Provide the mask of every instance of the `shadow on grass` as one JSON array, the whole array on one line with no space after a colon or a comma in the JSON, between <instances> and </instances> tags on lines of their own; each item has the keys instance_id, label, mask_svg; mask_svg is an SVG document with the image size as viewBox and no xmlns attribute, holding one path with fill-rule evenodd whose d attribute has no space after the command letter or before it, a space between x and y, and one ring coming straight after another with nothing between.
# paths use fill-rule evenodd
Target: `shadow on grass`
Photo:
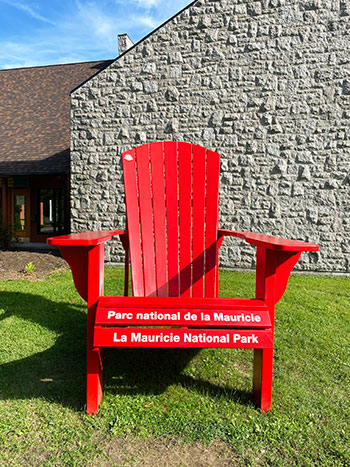
<instances>
[{"instance_id":1,"label":"shadow on grass","mask_svg":"<svg viewBox=\"0 0 350 467\"><path fill-rule=\"evenodd\" d=\"M24 347L23 340L27 339L34 348L33 328L28 325L28 321L54 332L57 336L53 345L46 350L0 365L0 398L4 400L9 399L25 399L40 398L82 411L85 403L86 333L86 314L83 306L75 306L70 304L54 302L37 295L9 292L1 292L1 306L5 311L0 317L0 321L12 316L23 320L23 329L18 321L11 337L13 344L19 348ZM161 394L169 385L178 384L189 389L211 396L224 396L248 405L253 401L251 393L234 389L234 387L223 387L183 374L183 371L200 349L157 349L113 348L105 350L105 366L104 381L105 391L114 394L134 395L141 394ZM16 355L14 349L9 349L15 359Z\"/></svg>"},{"instance_id":2,"label":"shadow on grass","mask_svg":"<svg viewBox=\"0 0 350 467\"><path fill-rule=\"evenodd\" d=\"M41 398L80 410L84 404L85 394L85 382L86 314L82 306L75 306L70 304L53 302L41 296L24 293L6 292L1 292L1 308L6 311L0 315L0 323L7 318L16 317L9 342L13 341L13 348L7 349L14 360L0 365L0 399L22 399ZM32 355L23 358L19 358L21 354L33 351ZM35 352L36 348L44 348L46 343L49 349ZM46 330L53 332L57 335L50 335ZM37 335L40 342L36 342L35 335ZM47 329L42 331L37 325ZM29 324L33 323L34 327Z\"/></svg>"},{"instance_id":3,"label":"shadow on grass","mask_svg":"<svg viewBox=\"0 0 350 467\"><path fill-rule=\"evenodd\" d=\"M147 395L162 394L169 385L178 384L190 390L212 397L224 396L231 400L238 401L244 404L253 404L252 392L236 389L232 386L220 386L203 379L187 375L182 372L201 349L163 348L114 348L105 353L105 369L104 378L105 392L113 394L136 395L140 394Z\"/></svg>"}]
</instances>

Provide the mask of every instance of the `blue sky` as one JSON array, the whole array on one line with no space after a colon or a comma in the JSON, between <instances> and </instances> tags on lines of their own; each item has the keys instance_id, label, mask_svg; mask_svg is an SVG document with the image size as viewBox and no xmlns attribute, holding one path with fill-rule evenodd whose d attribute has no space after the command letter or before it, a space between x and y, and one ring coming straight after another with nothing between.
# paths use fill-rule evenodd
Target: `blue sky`
<instances>
[{"instance_id":1,"label":"blue sky","mask_svg":"<svg viewBox=\"0 0 350 467\"><path fill-rule=\"evenodd\" d=\"M191 2L190 0L30 0L0 0L0 69L108 59L117 57L117 35L127 33L135 43Z\"/></svg>"}]
</instances>

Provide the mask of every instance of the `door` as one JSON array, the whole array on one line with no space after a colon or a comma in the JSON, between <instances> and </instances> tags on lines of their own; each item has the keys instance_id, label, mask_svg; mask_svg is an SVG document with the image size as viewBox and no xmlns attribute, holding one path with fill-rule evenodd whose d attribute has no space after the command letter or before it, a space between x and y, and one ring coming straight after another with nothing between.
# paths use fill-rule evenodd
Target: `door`
<instances>
[{"instance_id":1,"label":"door","mask_svg":"<svg viewBox=\"0 0 350 467\"><path fill-rule=\"evenodd\" d=\"M10 190L10 210L11 224L14 230L16 236L22 241L30 241L30 190L21 188L14 188Z\"/></svg>"}]
</instances>

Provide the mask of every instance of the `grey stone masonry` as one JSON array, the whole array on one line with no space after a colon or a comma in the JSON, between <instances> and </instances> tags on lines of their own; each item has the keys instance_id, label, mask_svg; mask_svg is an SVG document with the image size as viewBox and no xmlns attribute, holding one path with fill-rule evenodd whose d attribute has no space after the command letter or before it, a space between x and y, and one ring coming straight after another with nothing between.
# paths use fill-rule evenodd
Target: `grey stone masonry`
<instances>
[{"instance_id":1,"label":"grey stone masonry","mask_svg":"<svg viewBox=\"0 0 350 467\"><path fill-rule=\"evenodd\" d=\"M120 55L125 52L134 45L134 44L128 35L129 34L122 34L118 35L118 51L119 55Z\"/></svg>"},{"instance_id":2,"label":"grey stone masonry","mask_svg":"<svg viewBox=\"0 0 350 467\"><path fill-rule=\"evenodd\" d=\"M350 11L349 2L344 0L198 0L130 49L104 70L73 92L71 100L71 157L72 231L123 228L125 220L125 213L120 152L146 142L165 140L186 141L202 145L221 154L220 226L231 229L258 232L319 243L321 248L319 253L303 253L298 265L299 270L350 273ZM227 267L252 268L255 264L254 248L236 239L225 240L221 251L220 264ZM122 261L122 249L116 239L107 246L107 260Z\"/></svg>"}]
</instances>

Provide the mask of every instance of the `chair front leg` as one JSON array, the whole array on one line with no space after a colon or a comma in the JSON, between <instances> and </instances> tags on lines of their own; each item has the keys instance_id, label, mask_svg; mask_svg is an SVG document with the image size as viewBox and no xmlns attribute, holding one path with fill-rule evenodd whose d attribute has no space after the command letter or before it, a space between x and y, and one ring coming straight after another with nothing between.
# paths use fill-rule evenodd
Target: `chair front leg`
<instances>
[{"instance_id":1,"label":"chair front leg","mask_svg":"<svg viewBox=\"0 0 350 467\"><path fill-rule=\"evenodd\" d=\"M272 389L273 367L273 349L254 349L253 378L253 395L256 405L264 412L270 411L272 407Z\"/></svg>"},{"instance_id":2,"label":"chair front leg","mask_svg":"<svg viewBox=\"0 0 350 467\"><path fill-rule=\"evenodd\" d=\"M263 300L268 306L273 332L274 330L275 305L281 298L286 288L291 271L297 262L301 254L301 251L275 251L262 247L258 246L257 251L256 282L256 298ZM273 348L271 349L254 349L254 358L253 387L254 400L259 408L265 412L271 410L272 402L273 357Z\"/></svg>"},{"instance_id":3,"label":"chair front leg","mask_svg":"<svg viewBox=\"0 0 350 467\"><path fill-rule=\"evenodd\" d=\"M87 394L86 409L87 415L96 413L102 399L102 375L103 371L102 360L102 349L93 347L93 342L94 326L97 303L99 299L103 294L104 280L104 243L92 246L60 246L62 255L70 265L72 271L74 282L78 291L81 296L87 303L88 310L87 315Z\"/></svg>"},{"instance_id":4,"label":"chair front leg","mask_svg":"<svg viewBox=\"0 0 350 467\"><path fill-rule=\"evenodd\" d=\"M90 249L88 253L88 294L87 299L88 305L87 328L87 396L86 409L87 415L97 413L100 404L102 399L102 380L103 376L102 353L102 349L93 346L94 328L97 304L100 297L103 296L104 280L104 242Z\"/></svg>"},{"instance_id":5,"label":"chair front leg","mask_svg":"<svg viewBox=\"0 0 350 467\"><path fill-rule=\"evenodd\" d=\"M87 353L87 378L86 385L87 383L86 398L86 414L91 415L97 413L103 396L102 383L103 385L103 376L102 353L102 348L92 348L88 346Z\"/></svg>"}]
</instances>

